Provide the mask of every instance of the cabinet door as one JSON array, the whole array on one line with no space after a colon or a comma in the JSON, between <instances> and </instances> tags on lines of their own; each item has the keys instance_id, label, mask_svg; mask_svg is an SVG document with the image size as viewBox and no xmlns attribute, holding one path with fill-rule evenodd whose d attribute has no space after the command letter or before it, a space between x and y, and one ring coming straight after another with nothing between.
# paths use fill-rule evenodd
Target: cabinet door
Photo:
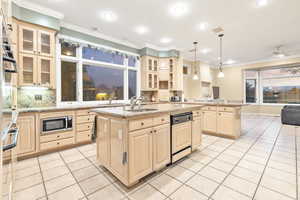
<instances>
[{"instance_id":1,"label":"cabinet door","mask_svg":"<svg viewBox=\"0 0 300 200\"><path fill-rule=\"evenodd\" d=\"M55 37L54 33L40 30L38 32L38 54L42 56L54 57L55 43Z\"/></svg>"},{"instance_id":2,"label":"cabinet door","mask_svg":"<svg viewBox=\"0 0 300 200\"><path fill-rule=\"evenodd\" d=\"M229 112L218 112L217 121L217 133L219 133L225 135L234 136L234 114Z\"/></svg>"},{"instance_id":3,"label":"cabinet door","mask_svg":"<svg viewBox=\"0 0 300 200\"><path fill-rule=\"evenodd\" d=\"M37 33L36 29L29 27L21 25L19 27L19 50L21 53L25 53L36 54L37 52Z\"/></svg>"},{"instance_id":4,"label":"cabinet door","mask_svg":"<svg viewBox=\"0 0 300 200\"><path fill-rule=\"evenodd\" d=\"M153 74L153 89L158 89L158 74Z\"/></svg>"},{"instance_id":5,"label":"cabinet door","mask_svg":"<svg viewBox=\"0 0 300 200\"><path fill-rule=\"evenodd\" d=\"M201 125L201 117L196 117L193 119L192 126L192 150L196 150L195 149L200 146L202 138Z\"/></svg>"},{"instance_id":6,"label":"cabinet door","mask_svg":"<svg viewBox=\"0 0 300 200\"><path fill-rule=\"evenodd\" d=\"M38 84L43 86L52 88L55 84L54 63L52 58L48 57L44 57L38 56Z\"/></svg>"},{"instance_id":7,"label":"cabinet door","mask_svg":"<svg viewBox=\"0 0 300 200\"><path fill-rule=\"evenodd\" d=\"M189 122L182 123L180 124L176 124L172 126L172 154L177 152L189 146L191 146L192 129L192 125L190 120Z\"/></svg>"},{"instance_id":8,"label":"cabinet door","mask_svg":"<svg viewBox=\"0 0 300 200\"><path fill-rule=\"evenodd\" d=\"M164 125L162 125L154 128L153 133L153 169L156 170L161 168L170 163L170 125L168 124Z\"/></svg>"},{"instance_id":9,"label":"cabinet door","mask_svg":"<svg viewBox=\"0 0 300 200\"><path fill-rule=\"evenodd\" d=\"M204 131L216 133L217 131L217 115L216 111L203 111L202 116L202 130Z\"/></svg>"},{"instance_id":10,"label":"cabinet door","mask_svg":"<svg viewBox=\"0 0 300 200\"><path fill-rule=\"evenodd\" d=\"M109 124L109 120L108 118L104 118L97 116L97 158L99 160L100 164L106 167L109 167L110 159L110 143Z\"/></svg>"},{"instance_id":11,"label":"cabinet door","mask_svg":"<svg viewBox=\"0 0 300 200\"><path fill-rule=\"evenodd\" d=\"M152 154L152 128L148 128L150 129L144 129L142 130L129 133L129 182L131 183L136 181L153 171L152 165L153 161Z\"/></svg>"},{"instance_id":12,"label":"cabinet door","mask_svg":"<svg viewBox=\"0 0 300 200\"><path fill-rule=\"evenodd\" d=\"M17 125L19 129L19 134L18 139L17 150L18 156L20 155L24 155L32 153L34 153L36 149L36 145L35 138L36 134L35 123L35 116L33 115L28 115L24 116L21 116L18 118Z\"/></svg>"},{"instance_id":13,"label":"cabinet door","mask_svg":"<svg viewBox=\"0 0 300 200\"><path fill-rule=\"evenodd\" d=\"M110 167L111 169L118 178L125 179L127 176L127 159L125 156L126 149L125 148L125 143L126 125L123 121L115 120L111 119L110 122Z\"/></svg>"},{"instance_id":14,"label":"cabinet door","mask_svg":"<svg viewBox=\"0 0 300 200\"><path fill-rule=\"evenodd\" d=\"M153 89L153 74L152 73L148 73L147 76L147 89L149 90Z\"/></svg>"},{"instance_id":15,"label":"cabinet door","mask_svg":"<svg viewBox=\"0 0 300 200\"><path fill-rule=\"evenodd\" d=\"M19 75L19 84L24 86L25 85L36 85L37 83L37 58L35 55L31 54L20 54L19 61L20 72Z\"/></svg>"}]
</instances>

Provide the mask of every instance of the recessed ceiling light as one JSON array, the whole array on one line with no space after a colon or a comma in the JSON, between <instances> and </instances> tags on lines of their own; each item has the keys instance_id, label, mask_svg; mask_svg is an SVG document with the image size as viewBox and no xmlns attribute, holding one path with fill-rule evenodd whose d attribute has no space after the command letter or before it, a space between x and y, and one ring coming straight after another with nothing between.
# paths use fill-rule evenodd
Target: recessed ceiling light
<instances>
[{"instance_id":1,"label":"recessed ceiling light","mask_svg":"<svg viewBox=\"0 0 300 200\"><path fill-rule=\"evenodd\" d=\"M100 14L100 17L105 21L109 22L113 22L117 20L118 18L118 17L113 11L109 10L104 10L106 11L102 11Z\"/></svg>"},{"instance_id":2,"label":"recessed ceiling light","mask_svg":"<svg viewBox=\"0 0 300 200\"><path fill-rule=\"evenodd\" d=\"M171 42L172 40L172 39L168 37L163 37L165 38L161 38L160 41L162 43L166 44Z\"/></svg>"},{"instance_id":3,"label":"recessed ceiling light","mask_svg":"<svg viewBox=\"0 0 300 200\"><path fill-rule=\"evenodd\" d=\"M200 51L202 54L206 54L212 51L212 50L208 48L203 48L205 49L201 49Z\"/></svg>"},{"instance_id":4,"label":"recessed ceiling light","mask_svg":"<svg viewBox=\"0 0 300 200\"><path fill-rule=\"evenodd\" d=\"M256 0L256 4L258 7L262 7L267 5L268 4L268 0Z\"/></svg>"},{"instance_id":5,"label":"recessed ceiling light","mask_svg":"<svg viewBox=\"0 0 300 200\"><path fill-rule=\"evenodd\" d=\"M203 22L199 24L198 27L199 30L203 31L207 30L208 26L208 23L207 22Z\"/></svg>"},{"instance_id":6,"label":"recessed ceiling light","mask_svg":"<svg viewBox=\"0 0 300 200\"><path fill-rule=\"evenodd\" d=\"M143 34L147 33L149 31L148 27L141 25L139 27L138 25L135 29L135 32L142 35Z\"/></svg>"},{"instance_id":7,"label":"recessed ceiling light","mask_svg":"<svg viewBox=\"0 0 300 200\"><path fill-rule=\"evenodd\" d=\"M174 4L175 5L170 6L169 11L171 15L175 17L179 17L183 16L187 14L189 9L187 4L183 2L178 2Z\"/></svg>"},{"instance_id":8,"label":"recessed ceiling light","mask_svg":"<svg viewBox=\"0 0 300 200\"><path fill-rule=\"evenodd\" d=\"M237 62L236 61L231 59L228 59L225 63L231 65L229 64L233 64Z\"/></svg>"}]
</instances>

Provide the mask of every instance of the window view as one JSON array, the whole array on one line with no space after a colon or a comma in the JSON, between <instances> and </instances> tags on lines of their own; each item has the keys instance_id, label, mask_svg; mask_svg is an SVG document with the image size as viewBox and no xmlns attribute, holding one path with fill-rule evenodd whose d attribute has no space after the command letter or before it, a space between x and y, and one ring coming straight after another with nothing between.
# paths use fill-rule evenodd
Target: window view
<instances>
[{"instance_id":1,"label":"window view","mask_svg":"<svg viewBox=\"0 0 300 200\"><path fill-rule=\"evenodd\" d=\"M61 64L61 101L75 101L77 100L76 93L76 89L77 85L76 80L76 63L62 61Z\"/></svg>"},{"instance_id":2,"label":"window view","mask_svg":"<svg viewBox=\"0 0 300 200\"><path fill-rule=\"evenodd\" d=\"M257 76L258 72L256 71L245 71L245 79L246 77L245 84L245 89L246 99L246 103L257 103Z\"/></svg>"},{"instance_id":3,"label":"window view","mask_svg":"<svg viewBox=\"0 0 300 200\"><path fill-rule=\"evenodd\" d=\"M136 65L137 60L135 56L128 56L128 66L133 67L137 66Z\"/></svg>"},{"instance_id":4,"label":"window view","mask_svg":"<svg viewBox=\"0 0 300 200\"><path fill-rule=\"evenodd\" d=\"M70 44L72 43L64 42L62 43L61 44L61 55L68 56L76 57L76 47L77 49L76 45Z\"/></svg>"},{"instance_id":5,"label":"window view","mask_svg":"<svg viewBox=\"0 0 300 200\"><path fill-rule=\"evenodd\" d=\"M82 49L83 54L83 58L86 59L99 61L116 64L123 65L124 63L124 56L117 52L113 52L108 50L101 49L89 47L83 47L83 51Z\"/></svg>"},{"instance_id":6,"label":"window view","mask_svg":"<svg viewBox=\"0 0 300 200\"><path fill-rule=\"evenodd\" d=\"M128 75L128 97L129 99L134 96L137 96L136 91L137 93L137 72L132 70L129 70Z\"/></svg>"},{"instance_id":7,"label":"window view","mask_svg":"<svg viewBox=\"0 0 300 200\"><path fill-rule=\"evenodd\" d=\"M87 65L83 65L83 101L100 101L112 99L120 100L124 100L124 71L119 69L115 69L96 66Z\"/></svg>"}]
</instances>

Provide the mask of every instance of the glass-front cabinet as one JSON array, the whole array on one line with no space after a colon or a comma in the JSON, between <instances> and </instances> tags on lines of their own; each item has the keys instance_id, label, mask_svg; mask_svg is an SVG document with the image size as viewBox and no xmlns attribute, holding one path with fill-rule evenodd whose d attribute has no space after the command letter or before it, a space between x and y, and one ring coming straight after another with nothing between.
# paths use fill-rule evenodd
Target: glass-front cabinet
<instances>
[{"instance_id":1,"label":"glass-front cabinet","mask_svg":"<svg viewBox=\"0 0 300 200\"><path fill-rule=\"evenodd\" d=\"M153 91L158 90L159 81L158 74L159 64L159 59L155 57L149 56L146 56L142 57L142 67L141 71L142 79L146 81L142 81L141 88L142 90L147 91Z\"/></svg>"},{"instance_id":2,"label":"glass-front cabinet","mask_svg":"<svg viewBox=\"0 0 300 200\"><path fill-rule=\"evenodd\" d=\"M38 26L17 21L19 34L18 38L19 50L19 67L20 69L18 86L41 86L55 89L55 30L47 29L43 27Z\"/></svg>"}]
</instances>

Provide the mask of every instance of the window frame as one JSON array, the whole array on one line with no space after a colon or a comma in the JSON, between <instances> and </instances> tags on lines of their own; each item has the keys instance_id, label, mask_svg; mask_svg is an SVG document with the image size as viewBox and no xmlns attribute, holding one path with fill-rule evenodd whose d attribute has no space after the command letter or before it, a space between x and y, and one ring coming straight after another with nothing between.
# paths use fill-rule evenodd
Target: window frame
<instances>
[{"instance_id":1,"label":"window frame","mask_svg":"<svg viewBox=\"0 0 300 200\"><path fill-rule=\"evenodd\" d=\"M294 76L275 76L271 78L262 78L261 73L262 70L267 70L265 69L259 70L258 68L257 73L257 78L256 76L257 84L256 92L257 98L256 103L247 103L246 100L246 88L245 90L246 84L246 73L247 69L245 69L243 75L243 80L244 98L244 103L251 105L255 105L272 106L278 106L291 105L295 105L299 106L300 104L291 104L273 103L264 103L263 100L263 89L262 80L265 79L283 78L296 77L300 78L300 75ZM271 66L270 69L272 69ZM253 79L252 77L251 79Z\"/></svg>"},{"instance_id":2,"label":"window frame","mask_svg":"<svg viewBox=\"0 0 300 200\"><path fill-rule=\"evenodd\" d=\"M119 69L123 70L124 82L124 100L113 100L113 103L129 103L128 94L128 89L129 85L128 78L128 71L132 70L137 72L137 88L136 95L140 97L140 60L137 60L135 67L128 66L128 60L126 57L124 60L124 64L122 65L110 63L99 61L84 59L82 55L82 50L83 46L90 45L96 47L103 48L124 53L128 55L135 56L140 56L137 54L117 49L107 46L93 43L79 39L64 35L59 34L56 41L57 46L56 53L56 86L57 84L56 95L57 105L62 105L91 104L108 104L110 101L83 101L83 83L82 79L83 71L83 65L90 65L98 67L102 67L115 69ZM61 101L61 61L72 62L77 64L77 68L76 73L77 80L76 97L77 95L76 101ZM76 50L76 57L70 56L61 55L61 45L59 41L61 39L66 39L75 42L80 43L80 46Z\"/></svg>"}]
</instances>

